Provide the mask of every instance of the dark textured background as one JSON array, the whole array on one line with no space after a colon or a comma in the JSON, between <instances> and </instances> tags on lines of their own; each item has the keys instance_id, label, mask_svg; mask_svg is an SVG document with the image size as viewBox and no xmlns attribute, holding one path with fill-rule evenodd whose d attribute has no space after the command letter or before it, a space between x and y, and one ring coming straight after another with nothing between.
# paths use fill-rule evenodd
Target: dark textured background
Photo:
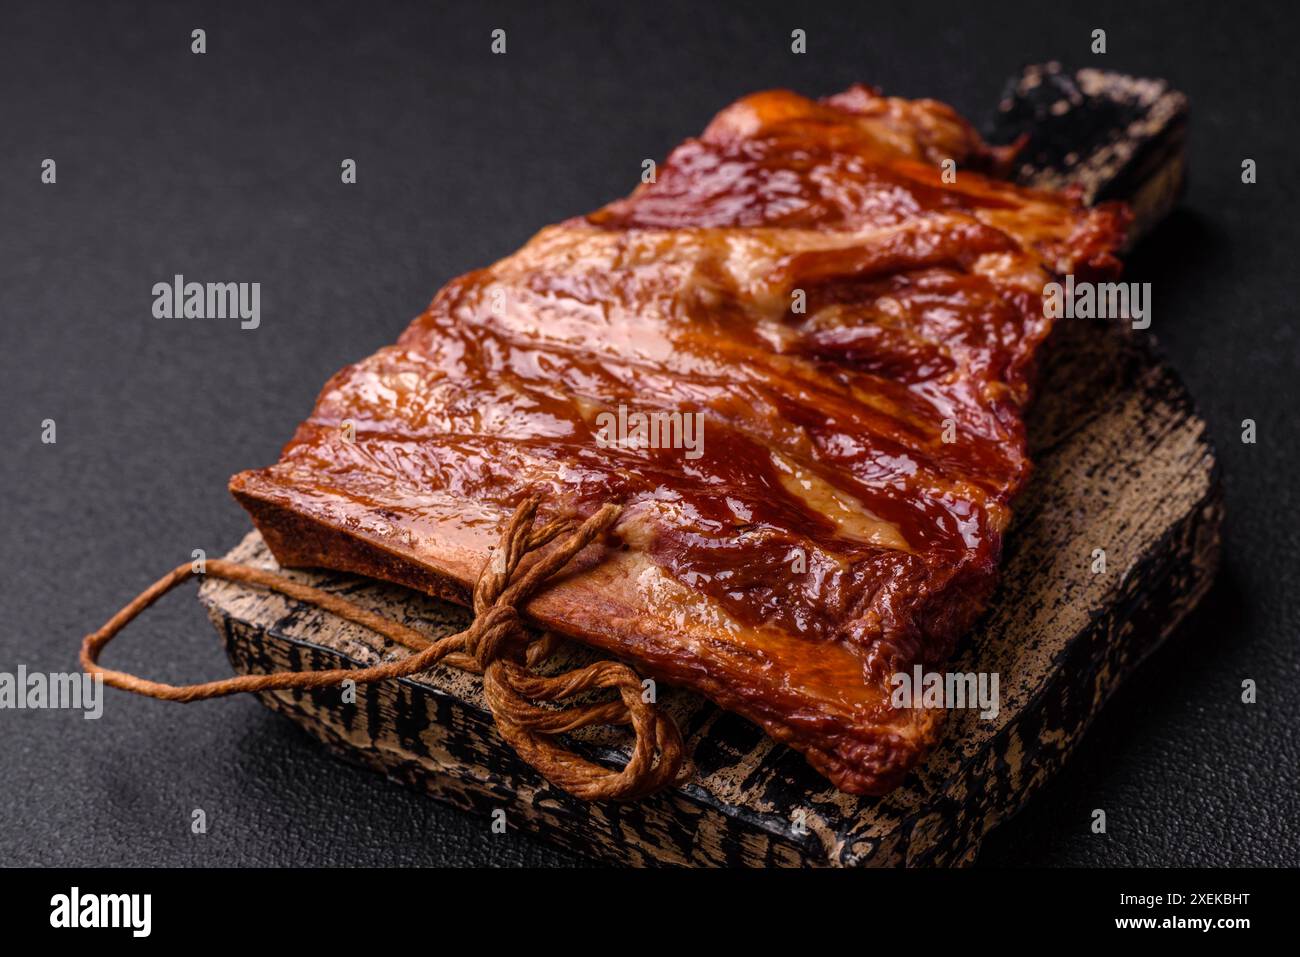
<instances>
[{"instance_id":1,"label":"dark textured background","mask_svg":"<svg viewBox=\"0 0 1300 957\"><path fill-rule=\"evenodd\" d=\"M391 341L448 278L511 252L543 224L591 209L635 186L643 157L659 158L738 95L774 85L822 95L862 79L901 95L939 97L981 122L1021 63L1053 58L1169 78L1192 97L1191 186L1184 209L1131 260L1130 277L1155 282L1154 333L1197 399L1221 451L1229 505L1224 573L1200 611L1111 702L1067 769L1021 815L987 841L983 864L1300 864L1300 669L1297 664L1297 343L1295 306L1297 29L1285 6L1024 3L1004 10L964 4L641 5L313 4L305 10L213 3L0 6L0 510L0 669L73 670L79 637L196 546L215 556L237 541L249 523L224 490L232 472L271 462L331 372ZM179 707L112 692L100 722L61 712L0 712L0 862L8 864L574 864L576 860L332 760L292 726L246 698ZM113 664L176 681L218 676L229 669L190 591L163 601L111 654ZM263 325L153 319L151 285L179 271L191 279L262 282ZM489 30L508 29L509 54L489 56ZM1108 29L1109 54L1088 54L1091 28ZM359 185L339 184L341 158L359 161ZM1089 812L1108 810L1110 834L1089 835ZM809 54L789 53L791 28L808 30ZM1238 702L1242 677L1259 682L1258 705ZM58 185L39 184L42 158L58 160ZM1258 160L1260 184L1241 185L1240 161ZM208 30L208 54L189 53L191 28ZM207 810L209 834L189 834L192 808ZM39 443L40 421L57 419L58 445ZM1239 422L1257 419L1259 444L1242 445Z\"/></svg>"}]
</instances>

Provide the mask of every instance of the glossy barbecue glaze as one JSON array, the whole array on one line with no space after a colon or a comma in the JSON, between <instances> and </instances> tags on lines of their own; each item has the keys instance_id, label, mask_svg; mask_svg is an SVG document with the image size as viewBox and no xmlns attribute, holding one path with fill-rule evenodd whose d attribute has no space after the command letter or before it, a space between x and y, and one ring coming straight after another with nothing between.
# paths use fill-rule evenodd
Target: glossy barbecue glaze
<instances>
[{"instance_id":1,"label":"glossy barbecue glaze","mask_svg":"<svg viewBox=\"0 0 1300 957\"><path fill-rule=\"evenodd\" d=\"M588 512L607 500L626 506L611 542L528 609L537 622L635 661L653 675L700 690L797 748L843 791L875 794L891 790L937 737L939 714L890 708L887 679L895 671L940 664L980 612L994 583L1008 507L1028 472L1021 415L1029 394L1035 352L1049 331L1040 293L1053 274L1114 275L1127 214L1119 207L1082 208L1072 196L1026 191L997 178L1011 154L988 147L942 103L886 99L859 86L820 103L786 92L759 93L733 105L659 167L657 181L592 214L545 229L513 257L450 282L394 345L334 376L276 466L235 476L230 487L254 517L282 564L341 567L447 594L444 583L471 583L510 510L527 491L543 489L551 509ZM703 414L702 455L681 448L610 447L597 441L605 412ZM943 183L943 161L955 161L956 182Z\"/></svg>"}]
</instances>

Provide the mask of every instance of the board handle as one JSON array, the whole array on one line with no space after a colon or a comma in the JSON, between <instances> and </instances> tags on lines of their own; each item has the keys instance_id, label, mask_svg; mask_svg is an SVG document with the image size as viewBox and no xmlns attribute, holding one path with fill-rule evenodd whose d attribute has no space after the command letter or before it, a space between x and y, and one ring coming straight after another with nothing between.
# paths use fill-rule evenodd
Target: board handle
<instances>
[{"instance_id":1,"label":"board handle","mask_svg":"<svg viewBox=\"0 0 1300 957\"><path fill-rule=\"evenodd\" d=\"M985 138L992 144L1008 144L1024 136L1025 142L1012 171L1013 178L1024 185L1050 189L1079 188L1088 205L1117 198L1128 203L1135 214L1127 245L1151 231L1177 204L1185 188L1185 146L1188 98L1163 80L1136 77L1090 68L1070 72L1057 62L1029 66L1006 84L993 119L986 127Z\"/></svg>"}]
</instances>

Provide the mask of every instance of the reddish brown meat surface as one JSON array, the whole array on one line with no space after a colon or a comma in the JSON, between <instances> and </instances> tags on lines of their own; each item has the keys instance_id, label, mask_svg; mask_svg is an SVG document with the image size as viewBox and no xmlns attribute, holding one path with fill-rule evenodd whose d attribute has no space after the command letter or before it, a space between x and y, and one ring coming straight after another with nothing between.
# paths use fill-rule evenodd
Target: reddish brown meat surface
<instances>
[{"instance_id":1,"label":"reddish brown meat surface","mask_svg":"<svg viewBox=\"0 0 1300 957\"><path fill-rule=\"evenodd\" d=\"M276 465L235 475L230 488L252 515L280 562L358 571L456 598L474 580L514 505L529 491L544 491L548 510L588 513L604 501L625 506L609 543L584 553L580 567L528 607L534 621L629 660L659 679L695 688L793 747L843 791L880 795L895 787L936 740L942 712L890 708L888 678L896 671L941 664L982 610L995 581L1009 505L1029 473L1022 423L1036 352L1050 330L1040 300L1053 274L1113 275L1127 214L1120 207L1083 208L1069 195L1026 191L997 178L1009 156L985 146L967 124L942 103L888 99L857 86L822 102L779 91L745 97L671 154L652 183L588 216L546 228L509 259L451 281L393 345L333 376ZM703 449L601 447L597 417L623 404L628 412L703 413ZM956 163L956 182L942 181L946 159Z\"/></svg>"}]
</instances>

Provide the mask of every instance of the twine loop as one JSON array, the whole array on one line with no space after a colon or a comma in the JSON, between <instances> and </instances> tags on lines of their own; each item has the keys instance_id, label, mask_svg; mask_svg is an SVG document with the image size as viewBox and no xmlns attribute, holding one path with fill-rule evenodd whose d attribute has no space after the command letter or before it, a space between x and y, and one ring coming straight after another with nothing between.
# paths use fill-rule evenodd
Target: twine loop
<instances>
[{"instance_id":1,"label":"twine loop","mask_svg":"<svg viewBox=\"0 0 1300 957\"><path fill-rule=\"evenodd\" d=\"M196 574L191 564L180 565L140 594L98 630L84 637L80 655L81 667L113 687L162 700L189 702L247 692L324 689L348 680L361 684L413 675L439 662L482 674L484 694L500 734L526 762L563 790L587 800L626 800L642 797L682 780L686 772L685 750L675 722L645 697L640 677L625 664L605 660L551 676L534 670L553 652L558 640L548 632L530 642L519 609L576 555L611 528L622 510L609 503L581 523L567 516L536 525L540 498L531 495L517 507L474 585L472 623L460 633L432 641L413 629L323 590L301 584L276 573L218 559L206 561L205 575L264 588L310 604L372 630L415 652L410 655L364 668L243 675L180 687L101 667L97 661L104 648L130 621L169 591ZM559 741L556 736L598 725L630 725L636 736L631 756L623 768L616 771L583 758ZM566 699L604 689L618 691L615 700L560 706ZM540 551L567 533L555 547Z\"/></svg>"}]
</instances>

